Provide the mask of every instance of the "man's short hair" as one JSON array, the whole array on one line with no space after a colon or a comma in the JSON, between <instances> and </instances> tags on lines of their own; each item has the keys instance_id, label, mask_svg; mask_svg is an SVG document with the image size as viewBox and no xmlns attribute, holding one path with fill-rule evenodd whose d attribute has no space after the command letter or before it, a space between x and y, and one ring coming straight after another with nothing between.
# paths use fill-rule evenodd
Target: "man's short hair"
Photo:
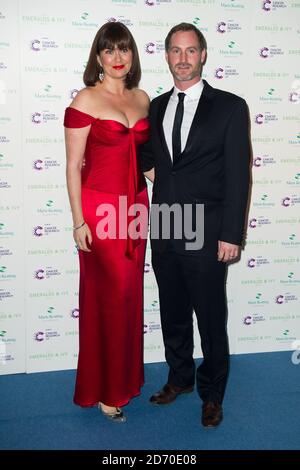
<instances>
[{"instance_id":1,"label":"man's short hair","mask_svg":"<svg viewBox=\"0 0 300 470\"><path fill-rule=\"evenodd\" d=\"M200 50L207 49L207 45L206 40L204 36L200 30L197 27L190 23L184 23L184 22L174 26L169 32L165 40L165 51L167 52L170 46L171 39L172 35L180 31L186 32L189 31L194 31L197 36L199 42Z\"/></svg>"}]
</instances>

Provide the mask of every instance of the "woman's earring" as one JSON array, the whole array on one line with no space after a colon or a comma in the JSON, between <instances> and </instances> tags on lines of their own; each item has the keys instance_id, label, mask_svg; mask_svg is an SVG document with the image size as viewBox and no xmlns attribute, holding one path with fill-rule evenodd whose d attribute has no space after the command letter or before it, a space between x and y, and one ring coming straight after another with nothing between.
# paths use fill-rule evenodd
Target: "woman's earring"
<instances>
[{"instance_id":1,"label":"woman's earring","mask_svg":"<svg viewBox=\"0 0 300 470\"><path fill-rule=\"evenodd\" d=\"M102 66L100 64L99 69L99 78L100 82L102 82L104 78L104 71Z\"/></svg>"}]
</instances>

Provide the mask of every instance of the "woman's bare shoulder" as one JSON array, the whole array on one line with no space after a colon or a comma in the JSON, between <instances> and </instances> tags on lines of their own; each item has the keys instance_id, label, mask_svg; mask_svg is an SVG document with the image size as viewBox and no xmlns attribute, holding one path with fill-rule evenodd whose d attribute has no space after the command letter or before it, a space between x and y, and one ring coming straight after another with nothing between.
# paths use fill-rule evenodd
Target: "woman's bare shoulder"
<instances>
[{"instance_id":1,"label":"woman's bare shoulder","mask_svg":"<svg viewBox=\"0 0 300 470\"><path fill-rule=\"evenodd\" d=\"M78 109L79 110L83 112L89 113L93 107L93 101L94 94L95 92L94 87L88 87L81 89L77 94L69 106L69 107Z\"/></svg>"},{"instance_id":2,"label":"woman's bare shoulder","mask_svg":"<svg viewBox=\"0 0 300 470\"><path fill-rule=\"evenodd\" d=\"M144 90L137 88L132 91L134 92L136 97L142 105L149 106L150 100L148 95Z\"/></svg>"}]
</instances>

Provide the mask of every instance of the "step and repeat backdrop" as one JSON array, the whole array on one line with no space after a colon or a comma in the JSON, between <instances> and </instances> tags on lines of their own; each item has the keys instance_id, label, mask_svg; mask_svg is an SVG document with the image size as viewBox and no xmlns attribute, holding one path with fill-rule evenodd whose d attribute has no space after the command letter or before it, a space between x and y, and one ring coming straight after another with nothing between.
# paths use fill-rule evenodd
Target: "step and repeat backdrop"
<instances>
[{"instance_id":1,"label":"step and repeat backdrop","mask_svg":"<svg viewBox=\"0 0 300 470\"><path fill-rule=\"evenodd\" d=\"M243 96L249 104L253 150L253 184L246 245L239 263L230 266L227 283L228 299L228 324L231 354L296 349L300 338L300 50L300 0L74 0L70 1L0 0L0 369L2 374L67 369L76 367L78 348L78 259L72 236L72 223L66 188L63 122L64 110L83 85L82 78L92 41L99 27L105 22L120 21L130 28L138 45L143 72L141 86L153 98L171 88L172 80L164 59L164 39L171 26L183 21L194 23L204 34L208 43L208 57L203 76L211 85ZM145 265L144 341L146 362L164 361L157 288L148 247ZM201 356L199 338L195 332L195 356Z\"/></svg>"}]
</instances>

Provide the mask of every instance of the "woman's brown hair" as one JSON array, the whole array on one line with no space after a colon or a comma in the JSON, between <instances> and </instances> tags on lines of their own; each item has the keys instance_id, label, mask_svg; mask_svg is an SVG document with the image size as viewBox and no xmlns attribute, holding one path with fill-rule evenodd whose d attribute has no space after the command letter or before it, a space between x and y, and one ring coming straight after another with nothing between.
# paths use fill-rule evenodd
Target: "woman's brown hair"
<instances>
[{"instance_id":1,"label":"woman's brown hair","mask_svg":"<svg viewBox=\"0 0 300 470\"><path fill-rule=\"evenodd\" d=\"M121 50L124 49L128 49L132 51L132 64L131 69L125 80L125 85L128 90L138 86L141 76L141 70L138 52L134 38L128 28L123 24L119 22L108 22L101 27L95 37L91 49L87 65L83 76L83 80L86 86L94 86L99 80L99 74L101 71L101 67L97 59L97 55L99 55L102 50L109 49L113 49L116 47Z\"/></svg>"}]
</instances>

